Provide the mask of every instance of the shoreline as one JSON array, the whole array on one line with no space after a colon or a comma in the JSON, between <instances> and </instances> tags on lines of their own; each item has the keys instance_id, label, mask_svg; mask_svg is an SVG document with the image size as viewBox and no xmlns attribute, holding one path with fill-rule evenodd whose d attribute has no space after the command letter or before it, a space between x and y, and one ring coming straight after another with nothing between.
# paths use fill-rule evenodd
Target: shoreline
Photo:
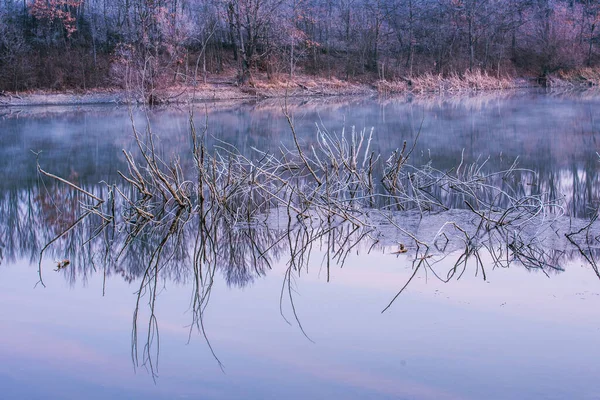
<instances>
[{"instance_id":1,"label":"shoreline","mask_svg":"<svg viewBox=\"0 0 600 400\"><path fill-rule=\"evenodd\" d=\"M214 80L194 86L177 86L155 90L150 94L144 95L119 88L100 88L88 90L66 90L62 91L40 90L16 93L8 92L0 92L0 107L41 106L126 105L139 105L143 104L162 105L198 104L216 101L253 101L269 99L347 97L356 96L389 98L405 96L419 96L472 95L521 89L541 89L545 86L531 83L533 78L495 78L478 72L469 75L444 77L432 75L419 76L412 80L380 81L368 83L341 81L335 78L329 79L300 76L293 79L267 80L256 80L245 86L236 85L234 80ZM582 85L572 81L560 80L545 88L554 89L577 89L595 87L588 85Z\"/></svg>"},{"instance_id":2,"label":"shoreline","mask_svg":"<svg viewBox=\"0 0 600 400\"><path fill-rule=\"evenodd\" d=\"M74 93L70 91L61 92L39 91L28 93L0 93L0 107L31 106L72 106L95 105L135 105L148 104L139 96L132 96L126 91L111 90L98 90ZM256 94L246 93L242 90L225 92L214 90L209 92L174 94L172 90L154 92L161 99L155 105L169 105L198 104L215 101L250 101L281 98L324 97L347 96L366 96L370 97L379 95L376 91L366 89L354 91L343 91L327 93L313 93L309 91L297 91L285 93L285 91L275 93L271 91L266 94L257 90Z\"/></svg>"},{"instance_id":3,"label":"shoreline","mask_svg":"<svg viewBox=\"0 0 600 400\"><path fill-rule=\"evenodd\" d=\"M342 82L335 79L327 80L322 79L316 80L303 77L292 81L274 81L260 80L249 85L241 86L237 85L234 80L227 81L219 80L210 81L195 86L173 86L143 94L139 91L135 91L118 88L99 88L88 90L66 90L62 91L42 90L35 90L27 92L0 92L0 107L23 106L69 106L112 104L117 105L138 105L142 104L161 105L175 105L201 103L215 101L248 101L278 98L324 97L343 96L378 96L376 86L370 84Z\"/></svg>"}]
</instances>

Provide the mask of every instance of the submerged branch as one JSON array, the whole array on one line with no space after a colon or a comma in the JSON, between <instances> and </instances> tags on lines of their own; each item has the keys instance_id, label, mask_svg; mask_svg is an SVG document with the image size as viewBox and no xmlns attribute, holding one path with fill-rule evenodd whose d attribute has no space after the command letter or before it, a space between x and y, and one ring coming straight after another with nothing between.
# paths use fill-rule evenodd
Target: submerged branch
<instances>
[{"instance_id":1,"label":"submerged branch","mask_svg":"<svg viewBox=\"0 0 600 400\"><path fill-rule=\"evenodd\" d=\"M119 172L121 182L107 187L109 202L62 178L38 168L40 174L53 179L96 201L95 206L80 206L81 215L47 242L40 253L39 274L43 286L41 270L43 252L66 236L92 232L84 247L91 253L98 252L113 263L111 272L122 274L128 281L140 280L132 327L132 358L136 366L145 365L155 378L159 346L158 323L154 312L161 276L170 276L192 284L190 336L193 329L203 336L217 362L222 366L210 341L204 322L204 312L209 302L217 273L222 273L229 285L244 286L265 274L277 260L286 261L287 267L281 293L280 310L285 320L285 300L301 332L307 336L295 304L293 279L307 272L314 246L323 249L328 282L332 265L342 266L350 252L369 251L375 246L388 249L390 238L402 237L398 250L388 253L413 257L412 274L382 311L388 310L419 273L431 274L444 282L461 278L471 262L475 262L474 274L487 280L485 253L493 266L505 268L513 264L548 274L562 269L563 260L570 254L566 246L550 250L543 245L544 235L555 234L554 224L564 222L562 201L545 193L529 193L521 176L534 177L535 173L512 165L507 170L486 172L486 161L466 164L462 158L456 169L441 171L428 164L422 166L412 165L410 157L416 147L406 143L387 157L371 150L372 132L353 130L338 137L317 126L317 143L304 150L300 144L291 117L286 113L296 148L270 153L254 150L255 158L244 154L233 145L221 141L211 150L206 145L207 128L198 135L190 117L191 169L177 157L167 162L157 155L157 140L149 127L144 138L134 128L138 157L124 150L127 172ZM592 241L598 238L591 233L597 214L587 226L565 236L589 263L600 278ZM138 351L138 325L144 297L150 314L140 363ZM440 272L441 261L456 255L456 260ZM420 225L429 225L435 234L426 235L419 232ZM127 271L119 267L120 262L139 269ZM575 235L586 234L585 243L575 240Z\"/></svg>"}]
</instances>

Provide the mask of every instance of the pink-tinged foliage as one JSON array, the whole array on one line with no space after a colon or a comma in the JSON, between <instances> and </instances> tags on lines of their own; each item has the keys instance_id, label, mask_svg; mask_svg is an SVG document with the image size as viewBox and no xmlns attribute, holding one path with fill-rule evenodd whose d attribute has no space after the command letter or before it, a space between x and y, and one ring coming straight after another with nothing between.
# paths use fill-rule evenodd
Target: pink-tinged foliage
<instances>
[{"instance_id":1,"label":"pink-tinged foliage","mask_svg":"<svg viewBox=\"0 0 600 400\"><path fill-rule=\"evenodd\" d=\"M77 9L83 4L83 0L34 0L29 6L29 11L32 16L40 21L44 21L50 25L59 24L63 27L69 37L77 31L76 22L76 18L75 14Z\"/></svg>"}]
</instances>

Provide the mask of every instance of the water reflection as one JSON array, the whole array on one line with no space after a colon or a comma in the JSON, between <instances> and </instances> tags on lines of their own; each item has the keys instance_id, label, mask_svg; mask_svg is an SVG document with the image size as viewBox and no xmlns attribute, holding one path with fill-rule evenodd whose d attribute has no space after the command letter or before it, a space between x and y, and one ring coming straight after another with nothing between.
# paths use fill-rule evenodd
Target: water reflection
<instances>
[{"instance_id":1,"label":"water reflection","mask_svg":"<svg viewBox=\"0 0 600 400\"><path fill-rule=\"evenodd\" d=\"M132 203L114 200L116 194L131 191L131 186L84 186L82 190L107 200L102 214L86 213L89 196L62 183L43 180L43 185L5 200L1 208L8 218L4 219L3 229L6 254L13 258L25 253L35 260L48 242L53 244L48 250L56 260L69 259L69 266L59 271L73 286L77 281L85 282L95 274L102 274L104 280L119 274L125 281L137 284L137 301L134 309L132 355L136 365L147 367L154 377L159 353L159 324L154 310L160 291L169 284L186 284L192 286L191 325L203 335L212 351L211 345L203 320L216 279L223 278L229 286L244 287L265 276L275 263L285 263L287 267L282 286L280 305L283 317L296 323L303 332L302 319L295 309L295 281L307 274L312 265L320 264L329 281L332 268L341 268L350 253L386 252L407 259L413 272L391 302L418 276L430 275L444 282L460 279L465 273L485 279L490 270L515 265L549 275L563 271L563 266L573 259L585 260L596 274L600 233L595 220L587 221L552 214L534 215L518 207L509 212L485 213L472 209L420 214L416 211L369 211L370 224L362 226L339 218L324 220L312 212L305 218L291 219L285 209L274 209L261 221L248 223L222 218L214 205L206 206L211 212L199 213L180 207L165 209L147 221L133 220L140 217ZM313 261L313 253L321 255L322 259ZM50 266L46 261L43 267L46 275Z\"/></svg>"},{"instance_id":2,"label":"water reflection","mask_svg":"<svg viewBox=\"0 0 600 400\"><path fill-rule=\"evenodd\" d=\"M62 176L84 190L105 200L99 212L92 212L96 203L75 189L34 174L24 168L8 178L0 191L0 262L11 264L24 255L37 265L42 249L52 241L42 265L44 274L54 274L52 261L69 260L69 266L56 272L74 286L100 275L105 283L115 276L136 285L137 300L134 308L132 354L136 366L146 366L154 376L159 352L159 324L156 309L162 290L174 284L188 285L191 291L190 332L197 330L212 348L210 328L204 325L213 287L222 279L229 287L246 288L268 277L275 265L285 264L279 307L284 318L302 329L302 312L296 309L296 284L318 265L328 281L336 278L331 272L343 267L349 254L395 253L413 273L403 284L409 285L422 276L435 277L443 282L455 281L469 275L485 278L490 270L515 266L550 276L561 272L574 259L589 266L591 276L597 273L600 233L596 219L599 201L598 156L590 145L598 136L592 114L589 123L593 130L547 141L548 137L560 135L575 120L547 119L542 131L520 132L498 153L495 130L503 115L488 119L489 127L481 128L492 102L500 115L514 98L488 99L483 104L459 103L396 102L314 105L306 104L296 110L296 121L306 145L317 143L312 123L303 126L302 121L323 120L323 109L347 115L377 127L373 147L388 155L414 137L422 120L424 126L412 158L418 166L401 183L438 181L444 174L453 178L440 185L424 185L421 203L405 207L381 197L356 221L325 217L318 209L304 210L302 218L289 218L289 211L282 206L259 209L250 222L228 217L209 204L204 209L177 207L172 201L166 205L156 199L140 200L139 190L118 178L117 171L126 172L129 164L119 147L134 148L129 125L107 132L96 123L88 124L83 134L74 138L68 129L48 140L31 133L25 145L48 146L40 157L43 167ZM208 147L223 146L221 140L234 139L237 148L251 160L261 159L252 148L272 148L273 143L294 147L276 105L244 105L234 113L210 110L209 116L216 138L207 137ZM159 110L150 118L154 129L169 137L156 145L163 160L179 154L183 171L193 170L194 162L190 155L185 111ZM473 195L452 193L447 185L483 178L488 186ZM79 159L73 165L66 156L75 140ZM465 112L473 113L468 138L463 134ZM104 119L107 111L95 109L84 118ZM520 111L516 110L512 122L503 122L514 128L522 123ZM546 100L538 100L536 112L545 115ZM403 291L402 283L389 293L389 301ZM386 171L384 167L373 173L377 180L385 179ZM517 155L521 156L519 165L530 169L510 169ZM449 124L448 136L440 135L441 127ZM77 112L67 125L80 123ZM404 117L411 126L394 125ZM340 119L335 115L319 129ZM33 116L46 122L48 114ZM511 170L509 175L488 172ZM424 119L420 113L426 110L432 113ZM4 120L18 127L13 117ZM558 100L572 105L572 98ZM62 121L61 113L52 117ZM513 202L526 197L527 202Z\"/></svg>"},{"instance_id":3,"label":"water reflection","mask_svg":"<svg viewBox=\"0 0 600 400\"><path fill-rule=\"evenodd\" d=\"M289 101L297 131L306 147L319 142L314 132L330 130L339 134L342 126L376 127L371 149L384 155L419 137L412 155L414 165L431 165L418 171L444 172L463 165L462 177L475 176L481 167L488 171L512 171L510 183L502 173L489 177L488 184L509 195L498 197L498 192L478 193L477 198L491 205L506 209L512 198L528 197L545 198L547 212L585 219L594 215L600 203L599 161L594 149L599 136L598 121L594 111L599 102L597 96L561 93L549 96L530 92L505 92L469 97L419 97L397 98L375 102L362 99ZM135 148L127 110L110 107L87 107L75 111L58 107L21 109L3 109L1 122L3 130L0 167L8 177L0 182L3 257L10 262L22 253L34 260L41 247L76 222L81 199L70 189L40 182L33 167L33 156L28 150L43 150L41 156L45 167L94 193L101 192L106 188L95 185L100 181L112 183L119 180L117 171L127 171L127 160L119 150ZM196 112L196 124L203 127L205 116L210 123L207 138L208 149L227 141L253 160L261 156L254 150L271 151L280 145L289 149L294 146L278 100L258 103L207 105ZM189 156L188 109L155 109L148 117L153 129L164 138L157 146L158 153L165 158L173 154L180 154L182 169L193 169L193 159ZM149 261L150 243L158 228L133 232L133 236L140 236L139 244L128 247L126 266L110 267L107 273L118 271L130 280L140 275ZM55 256L77 260L76 265L97 265L100 256L90 250L91 243L68 235ZM236 267L226 274L228 282L240 286L245 281L244 266L254 247L241 244L238 253L221 244L224 263ZM447 209L467 209L464 197L455 195L443 185L425 186L422 195ZM102 235L107 243L115 242L116 228L101 230L89 223L87 237ZM246 232L231 229L223 240L229 243L243 242ZM190 255L181 247L171 258L180 263ZM121 259L105 252L100 261L111 265ZM138 112L134 122L143 129L146 117ZM394 204L381 201L374 206L394 209ZM376 181L384 178L385 170L374 170ZM82 244L90 248L87 256L79 255ZM251 260L258 264L268 264L263 256ZM189 242L193 235L188 234L177 241ZM520 248L518 241L505 239L506 244L515 243L515 249ZM510 170L515 159L521 168ZM256 233L273 239L271 232ZM257 277L266 269L256 267ZM428 201L418 205L428 210ZM81 277L90 271L82 267ZM32 164L32 168L13 168Z\"/></svg>"},{"instance_id":4,"label":"water reflection","mask_svg":"<svg viewBox=\"0 0 600 400\"><path fill-rule=\"evenodd\" d=\"M562 265L561 257L573 257L579 250L566 251L570 244L563 234L574 232L589 224L584 220L545 216L531 221L508 235L500 230L484 229L480 216L468 210L420 215L414 212L397 212L381 215L370 213L372 225L358 228L350 223L328 224L314 220L289 222L285 210L280 210L280 217L272 216L257 224L230 224L225 218L213 223L195 216L173 214L150 229L138 232L134 229L117 230L113 221L109 224L92 214L74 229L72 235L66 235L49 248L51 259L69 258L71 265L62 272L73 283L101 270L109 274L118 273L131 282L144 273L146 267L155 257L156 248L162 244L164 252L170 255L164 259L166 278L184 284L190 280L188 264L194 259L206 259L209 254L213 256L227 283L232 286L243 287L265 274L271 267L273 260L287 259L300 270L307 265L312 245L331 251L327 263L343 264L343 255L352 249L366 251L370 249L398 251L398 243L411 243L414 236L432 244L439 254L448 254L463 249L463 241L454 223L466 228L471 244L499 243L488 248L523 247L522 237L527 236L554 255L546 264L553 267ZM10 263L24 256L37 263L40 251L45 245L72 225L81 215L80 203L84 199L77 191L52 184L15 193L0 198L1 237L3 262ZM577 236L592 242L598 235L595 222L588 227L593 230L581 231ZM115 208L115 215L124 214L128 211L121 205ZM104 194L101 187L85 188L98 195ZM455 231L450 235L456 240L450 241L447 231ZM411 246L409 255L415 253L415 246ZM207 245L215 247L208 250Z\"/></svg>"},{"instance_id":5,"label":"water reflection","mask_svg":"<svg viewBox=\"0 0 600 400\"><path fill-rule=\"evenodd\" d=\"M567 211L574 216L589 217L599 203L597 150L600 137L600 119L596 114L600 102L597 96L573 94L541 95L534 92L506 92L472 97L422 97L376 101L360 99L336 99L290 102L298 134L305 145L315 144L317 137L315 123L338 135L345 125L347 133L353 125L358 130L375 128L371 149L379 154L389 154L406 140L409 144L421 133L412 159L416 165L432 162L434 167L442 170L454 167L463 159L466 165L485 160L492 170L505 170L517 158L519 167L534 171L537 176L539 190L566 196ZM5 189L10 185L21 188L36 184L35 157L29 152L43 150L42 158L47 168L62 177L78 174L80 183L94 184L102 180L113 183L118 179L117 171L127 168L121 150L135 148L127 110L104 106L82 108L75 111L59 107L31 108L19 111L5 108L0 111L0 170L9 178L0 182L0 188ZM195 116L196 126L204 127L206 111L209 120L208 147L214 146L220 140L234 144L239 151L249 156L258 156L254 149L273 152L281 145L291 149L293 144L286 121L282 114L280 101L274 101L240 104L210 104L196 108ZM161 155L188 154L188 109L155 109L148 117L155 131L166 139L160 145ZM145 119L142 112L137 112L136 123L142 131ZM573 195L584 204L573 204L570 199ZM182 164L192 161L183 157Z\"/></svg>"}]
</instances>

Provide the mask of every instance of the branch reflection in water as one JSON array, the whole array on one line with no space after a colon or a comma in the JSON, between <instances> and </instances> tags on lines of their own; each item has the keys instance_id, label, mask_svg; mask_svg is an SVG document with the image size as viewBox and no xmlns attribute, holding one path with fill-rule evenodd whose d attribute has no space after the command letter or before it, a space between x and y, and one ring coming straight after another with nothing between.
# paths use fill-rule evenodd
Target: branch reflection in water
<instances>
[{"instance_id":1,"label":"branch reflection in water","mask_svg":"<svg viewBox=\"0 0 600 400\"><path fill-rule=\"evenodd\" d=\"M291 309L291 316L306 336L294 304L294 281L308 271L313 250L318 249L325 255L322 261L329 281L331 267L341 267L351 252L383 251L407 257L412 263L412 275L382 311L386 311L419 273L430 274L445 282L460 278L471 265L473 273L485 279L487 269L517 265L549 275L563 270L564 263L576 257L586 260L599 277L597 264L599 237L595 210L590 221L569 218L564 199L541 188L556 187L556 182L541 182L538 174L513 164L504 170L488 172L485 160L468 165L462 162L450 170L438 170L431 164L416 166L409 160L415 146L406 143L386 157L370 150L373 131L355 131L333 135L319 125L314 143L300 144L294 128L292 117L287 115L296 148L281 148L278 154L255 150L255 158L242 154L232 145L220 141L212 151L206 147L206 129L198 134L190 116L190 156L182 154L166 162L157 151L158 138L148 127L144 133L133 127L138 155L123 150L129 171L121 172L121 182L83 188L73 179L62 179L38 167L43 185L18 202L28 211L12 210L26 219L30 227L43 227L42 236L29 242L40 244L27 249L32 259L39 250L39 279L43 286L42 260L46 249L59 258L68 255L71 266L60 270L72 280L101 270L105 278L117 272L130 282L139 281L132 328L132 358L135 366L145 366L156 378L159 349L159 327L155 312L156 302L164 281L192 283L190 338L194 329L202 334L215 357L203 319L218 271L222 273L228 285L242 287L267 273L278 260L287 264L279 305L284 319L284 303ZM40 230L23 229L24 235L39 235ZM571 204L591 204L574 198Z\"/></svg>"}]
</instances>

